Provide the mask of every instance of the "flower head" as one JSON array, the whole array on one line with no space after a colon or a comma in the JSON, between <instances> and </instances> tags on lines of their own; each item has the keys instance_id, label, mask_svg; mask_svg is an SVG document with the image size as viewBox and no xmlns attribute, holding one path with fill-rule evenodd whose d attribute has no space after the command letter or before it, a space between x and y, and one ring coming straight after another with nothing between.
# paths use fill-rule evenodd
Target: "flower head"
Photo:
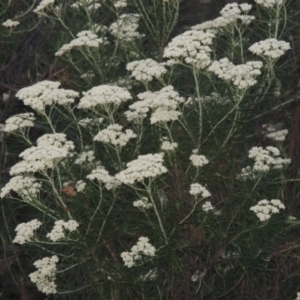
<instances>
[{"instance_id":1,"label":"flower head","mask_svg":"<svg viewBox=\"0 0 300 300\"><path fill-rule=\"evenodd\" d=\"M276 59L283 55L287 50L291 49L290 43L284 41L280 41L274 38L271 38L255 43L250 47L249 46L249 51L250 51L255 54L261 56L265 56L274 59Z\"/></svg>"},{"instance_id":2,"label":"flower head","mask_svg":"<svg viewBox=\"0 0 300 300\"><path fill-rule=\"evenodd\" d=\"M160 175L167 172L167 169L162 165L164 153L159 153L155 154L140 155L137 159L127 163L127 168L115 175L116 179L120 181L121 183L126 184L133 184L136 182L140 182L147 178L155 178Z\"/></svg>"},{"instance_id":3,"label":"flower head","mask_svg":"<svg viewBox=\"0 0 300 300\"><path fill-rule=\"evenodd\" d=\"M84 97L80 101L78 108L81 109L93 109L97 107L104 107L107 105L112 105L116 107L125 102L131 99L131 96L127 89L122 87L107 85L101 85L92 88L88 91L83 93Z\"/></svg>"},{"instance_id":4,"label":"flower head","mask_svg":"<svg viewBox=\"0 0 300 300\"><path fill-rule=\"evenodd\" d=\"M210 56L211 48L208 46L212 44L213 38L215 37L214 33L197 30L190 30L179 35L172 39L170 43L166 47L164 53L164 57L172 60L172 64L180 63L184 63L189 64L199 69L203 69L209 65L211 61Z\"/></svg>"},{"instance_id":5,"label":"flower head","mask_svg":"<svg viewBox=\"0 0 300 300\"><path fill-rule=\"evenodd\" d=\"M282 5L283 5L286 0L255 0L256 3L261 5L266 8L273 8L274 6L278 6L278 7Z\"/></svg>"},{"instance_id":6,"label":"flower head","mask_svg":"<svg viewBox=\"0 0 300 300\"><path fill-rule=\"evenodd\" d=\"M31 281L37 285L38 290L46 294L46 295L50 294L54 294L57 293L56 285L54 281L55 281L56 277L56 264L59 260L57 256L55 255L51 257L46 257L42 259L35 262L34 265L38 270L34 272L29 275Z\"/></svg>"},{"instance_id":7,"label":"flower head","mask_svg":"<svg viewBox=\"0 0 300 300\"><path fill-rule=\"evenodd\" d=\"M22 245L31 241L34 235L34 231L39 228L42 224L41 222L36 219L35 219L28 222L19 224L15 229L15 231L18 233L13 241L13 243L17 243Z\"/></svg>"},{"instance_id":8,"label":"flower head","mask_svg":"<svg viewBox=\"0 0 300 300\"><path fill-rule=\"evenodd\" d=\"M18 21L14 21L10 19L7 20L1 24L5 27L9 27L10 29L10 27L14 27L20 24Z\"/></svg>"},{"instance_id":9,"label":"flower head","mask_svg":"<svg viewBox=\"0 0 300 300\"><path fill-rule=\"evenodd\" d=\"M99 133L94 137L94 141L99 141L104 143L111 144L118 147L122 147L126 145L130 139L134 138L137 136L136 135L132 130L128 129L124 132L120 131L122 130L122 126L118 124L111 124L113 125L109 125L106 129L99 131Z\"/></svg>"},{"instance_id":10,"label":"flower head","mask_svg":"<svg viewBox=\"0 0 300 300\"><path fill-rule=\"evenodd\" d=\"M29 127L33 127L34 125L35 118L33 113L21 113L23 114L18 114L11 117L6 120L5 125L4 131L7 132L21 131L25 129L23 128Z\"/></svg>"},{"instance_id":11,"label":"flower head","mask_svg":"<svg viewBox=\"0 0 300 300\"><path fill-rule=\"evenodd\" d=\"M191 184L190 189L190 194L194 196L199 196L199 194L201 198L206 198L211 196L211 193L203 186L198 183L193 183L195 184Z\"/></svg>"},{"instance_id":12,"label":"flower head","mask_svg":"<svg viewBox=\"0 0 300 300\"><path fill-rule=\"evenodd\" d=\"M167 69L160 63L158 63L152 59L146 59L144 60L134 61L127 64L126 69L131 72L131 76L135 78L137 80L142 82L147 83L153 80L153 78L161 78L163 74L167 73Z\"/></svg>"},{"instance_id":13,"label":"flower head","mask_svg":"<svg viewBox=\"0 0 300 300\"><path fill-rule=\"evenodd\" d=\"M265 199L258 201L257 205L251 207L249 211L253 211L259 219L259 220L263 222L269 220L273 214L279 213L280 208L281 209L285 209L285 206L280 200L276 199L269 200Z\"/></svg>"},{"instance_id":14,"label":"flower head","mask_svg":"<svg viewBox=\"0 0 300 300\"><path fill-rule=\"evenodd\" d=\"M55 220L55 224L51 232L47 234L47 237L53 241L53 242L57 242L55 241L65 238L65 230L67 230L71 232L76 230L79 225L77 221L73 220L66 221L60 220L56 221Z\"/></svg>"},{"instance_id":15,"label":"flower head","mask_svg":"<svg viewBox=\"0 0 300 300\"><path fill-rule=\"evenodd\" d=\"M29 106L37 111L44 111L46 106L50 106L56 104L63 105L67 105L74 102L74 98L78 97L79 93L72 90L59 89L60 82L47 81L42 81L32 86L21 89L16 95L17 98L23 100L24 104Z\"/></svg>"}]
</instances>

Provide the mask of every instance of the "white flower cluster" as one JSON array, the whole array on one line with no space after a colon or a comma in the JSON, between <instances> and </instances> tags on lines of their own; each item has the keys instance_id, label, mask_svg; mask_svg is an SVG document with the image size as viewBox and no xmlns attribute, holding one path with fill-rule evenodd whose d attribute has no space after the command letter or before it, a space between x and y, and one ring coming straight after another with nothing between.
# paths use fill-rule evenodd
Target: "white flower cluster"
<instances>
[{"instance_id":1,"label":"white flower cluster","mask_svg":"<svg viewBox=\"0 0 300 300\"><path fill-rule=\"evenodd\" d=\"M41 222L36 219L34 219L26 223L20 223L15 229L15 230L17 233L15 238L13 241L13 243L17 243L22 245L31 241L34 235L34 231L38 229L42 224Z\"/></svg>"},{"instance_id":2,"label":"white flower cluster","mask_svg":"<svg viewBox=\"0 0 300 300\"><path fill-rule=\"evenodd\" d=\"M133 202L133 206L138 208L142 210L144 210L148 209L152 207L152 205L149 201L147 197L143 197L139 200L137 200Z\"/></svg>"},{"instance_id":3,"label":"white flower cluster","mask_svg":"<svg viewBox=\"0 0 300 300\"><path fill-rule=\"evenodd\" d=\"M178 147L178 143L172 143L169 141L163 141L161 146L161 150L166 151L173 151Z\"/></svg>"},{"instance_id":4,"label":"white flower cluster","mask_svg":"<svg viewBox=\"0 0 300 300\"><path fill-rule=\"evenodd\" d=\"M197 152L198 154L198 149L195 149L191 152L193 153L190 157L189 159L192 161L193 166L197 167L201 167L209 163L209 162L205 156L203 155L198 155Z\"/></svg>"},{"instance_id":5,"label":"white flower cluster","mask_svg":"<svg viewBox=\"0 0 300 300\"><path fill-rule=\"evenodd\" d=\"M219 31L217 30L220 29L226 26L230 23L230 21L223 17L218 17L218 18L195 25L190 28L193 30L198 30L209 31L215 34Z\"/></svg>"},{"instance_id":6,"label":"white flower cluster","mask_svg":"<svg viewBox=\"0 0 300 300\"><path fill-rule=\"evenodd\" d=\"M1 189L0 198L4 198L5 196L10 194L11 190L19 194L21 198L25 201L31 201L32 198L36 198L39 192L42 185L34 178L32 177L16 176L11 178L9 182Z\"/></svg>"},{"instance_id":7,"label":"white flower cluster","mask_svg":"<svg viewBox=\"0 0 300 300\"><path fill-rule=\"evenodd\" d=\"M297 292L297 298L294 300L300 300L300 292Z\"/></svg>"},{"instance_id":8,"label":"white flower cluster","mask_svg":"<svg viewBox=\"0 0 300 300\"><path fill-rule=\"evenodd\" d=\"M284 141L288 133L288 129L282 129L278 130L278 127L281 127L281 124L271 125L273 124L265 124L261 127L266 131L265 136L266 137L271 139L275 141Z\"/></svg>"},{"instance_id":9,"label":"white flower cluster","mask_svg":"<svg viewBox=\"0 0 300 300\"><path fill-rule=\"evenodd\" d=\"M140 237L136 245L135 245L131 248L131 252L122 252L121 255L125 265L129 268L135 266L137 261L141 259L142 259L142 255L153 257L155 256L156 248L149 243L149 238L145 237Z\"/></svg>"},{"instance_id":10,"label":"white flower cluster","mask_svg":"<svg viewBox=\"0 0 300 300\"><path fill-rule=\"evenodd\" d=\"M23 114L18 114L11 117L6 120L5 125L4 131L7 132L11 132L19 130L22 131L23 128L29 127L33 127L34 125L35 118L33 113L21 113Z\"/></svg>"},{"instance_id":11,"label":"white flower cluster","mask_svg":"<svg viewBox=\"0 0 300 300\"><path fill-rule=\"evenodd\" d=\"M256 3L261 5L265 7L266 8L271 8L275 6L279 6L283 5L286 0L255 0Z\"/></svg>"},{"instance_id":12,"label":"white flower cluster","mask_svg":"<svg viewBox=\"0 0 300 300\"><path fill-rule=\"evenodd\" d=\"M55 220L55 224L51 232L46 235L46 236L54 242L55 242L58 240L65 238L65 230L67 230L71 232L76 230L79 225L77 221L73 220L66 221L60 220L56 221Z\"/></svg>"},{"instance_id":13,"label":"white flower cluster","mask_svg":"<svg viewBox=\"0 0 300 300\"><path fill-rule=\"evenodd\" d=\"M240 4L234 3L230 3L226 5L225 5L223 9L221 11L221 16L213 20L203 22L203 23L192 26L192 30L207 30L215 34L221 29L225 27L230 24L235 23L239 20L244 24L246 25L250 23L251 21L255 19L255 17L247 14L252 9L252 5L245 3Z\"/></svg>"},{"instance_id":14,"label":"white flower cluster","mask_svg":"<svg viewBox=\"0 0 300 300\"><path fill-rule=\"evenodd\" d=\"M264 200L259 201L257 205L251 207L249 211L253 211L259 219L259 220L263 222L266 221L271 218L272 214L279 213L279 209L285 209L285 206L280 200L276 199L268 200L264 199Z\"/></svg>"},{"instance_id":15,"label":"white flower cluster","mask_svg":"<svg viewBox=\"0 0 300 300\"><path fill-rule=\"evenodd\" d=\"M118 9L121 8L123 8L127 6L127 0L119 0L115 2L114 7Z\"/></svg>"},{"instance_id":16,"label":"white flower cluster","mask_svg":"<svg viewBox=\"0 0 300 300\"><path fill-rule=\"evenodd\" d=\"M75 187L76 191L78 192L82 192L85 188L86 184L83 180L80 180L76 182Z\"/></svg>"},{"instance_id":17,"label":"white flower cluster","mask_svg":"<svg viewBox=\"0 0 300 300\"><path fill-rule=\"evenodd\" d=\"M211 203L210 201L206 201L202 206L202 210L206 212L208 212L212 210L214 210L214 208Z\"/></svg>"},{"instance_id":18,"label":"white flower cluster","mask_svg":"<svg viewBox=\"0 0 300 300\"><path fill-rule=\"evenodd\" d=\"M83 8L85 8L86 7L88 11L95 11L102 6L101 5L101 4L97 2L95 1L97 0L79 0L77 1L70 6L73 8L78 9L82 7Z\"/></svg>"},{"instance_id":19,"label":"white flower cluster","mask_svg":"<svg viewBox=\"0 0 300 300\"><path fill-rule=\"evenodd\" d=\"M128 14L122 14L117 21L111 24L109 28L112 34L120 40L121 40L125 42L129 42L137 38L141 38L143 35L137 32L137 29L139 25L140 15L138 14L134 14L130 13Z\"/></svg>"},{"instance_id":20,"label":"white flower cluster","mask_svg":"<svg viewBox=\"0 0 300 300\"><path fill-rule=\"evenodd\" d=\"M80 101L78 108L81 109L93 109L97 106L104 106L111 105L118 106L123 103L131 99L131 96L127 89L122 87L107 85L101 85L92 88L86 92L83 92L84 97Z\"/></svg>"},{"instance_id":21,"label":"white flower cluster","mask_svg":"<svg viewBox=\"0 0 300 300\"><path fill-rule=\"evenodd\" d=\"M74 163L79 165L83 165L84 167L84 164L89 163L95 160L95 155L93 150L87 150L89 151L84 151L79 154L77 159L76 159Z\"/></svg>"},{"instance_id":22,"label":"white flower cluster","mask_svg":"<svg viewBox=\"0 0 300 300\"><path fill-rule=\"evenodd\" d=\"M201 198L206 198L211 196L211 193L203 186L198 183L193 183L195 184L191 184L190 189L190 191L189 191L191 195L195 196L199 196L199 194Z\"/></svg>"},{"instance_id":23,"label":"white flower cluster","mask_svg":"<svg viewBox=\"0 0 300 300\"><path fill-rule=\"evenodd\" d=\"M171 41L166 47L164 51L164 57L172 60L166 64L175 64L184 62L192 65L198 69L202 69L208 66L211 61L210 56L211 48L209 47L212 43L215 36L212 32L208 32L196 30L189 30L175 37Z\"/></svg>"},{"instance_id":24,"label":"white flower cluster","mask_svg":"<svg viewBox=\"0 0 300 300\"><path fill-rule=\"evenodd\" d=\"M99 141L104 143L111 144L118 147L122 147L126 145L130 139L135 138L136 138L136 135L132 130L128 129L123 133L122 131L123 127L121 125L117 124L112 124L114 125L109 125L106 129L99 131L99 133L95 136L93 140L95 141Z\"/></svg>"},{"instance_id":25,"label":"white flower cluster","mask_svg":"<svg viewBox=\"0 0 300 300\"><path fill-rule=\"evenodd\" d=\"M80 120L79 119L78 123L80 126L85 127L89 126L90 125L95 125L93 124L97 125L101 124L104 120L104 118L85 118Z\"/></svg>"},{"instance_id":26,"label":"white flower cluster","mask_svg":"<svg viewBox=\"0 0 300 300\"><path fill-rule=\"evenodd\" d=\"M23 158L23 160L14 165L11 169L10 172L11 175L17 175L23 173L32 173L45 170L51 168L53 168L54 164L58 162L62 159L73 155L72 151L75 147L72 141L67 141L65 134L61 133L54 134L46 134L40 137L37 141L37 146L30 147L22 152L19 156Z\"/></svg>"},{"instance_id":27,"label":"white flower cluster","mask_svg":"<svg viewBox=\"0 0 300 300\"><path fill-rule=\"evenodd\" d=\"M264 149L261 147L254 147L250 149L248 157L254 159L254 164L252 168L249 166L241 170L240 178L243 179L251 178L255 178L257 173L263 173L267 172L272 169L280 169L291 162L291 159L284 159L279 156L281 152L277 148L272 146L269 146Z\"/></svg>"},{"instance_id":28,"label":"white flower cluster","mask_svg":"<svg viewBox=\"0 0 300 300\"><path fill-rule=\"evenodd\" d=\"M142 82L147 83L153 80L153 76L155 78L161 78L163 74L167 73L167 69L165 68L163 64L157 62L152 59L146 59L144 60L134 61L127 64L126 69L131 72L132 72L131 76L135 78L137 81L141 81Z\"/></svg>"},{"instance_id":29,"label":"white flower cluster","mask_svg":"<svg viewBox=\"0 0 300 300\"><path fill-rule=\"evenodd\" d=\"M106 44L107 42L104 38L99 38L96 34L89 30L79 32L76 36L78 36L68 44L64 44L55 54L55 56L61 56L65 53L71 51L71 49L85 46L86 47L90 47L97 48L102 44Z\"/></svg>"},{"instance_id":30,"label":"white flower cluster","mask_svg":"<svg viewBox=\"0 0 300 300\"><path fill-rule=\"evenodd\" d=\"M167 168L163 166L163 159L164 153L154 154L140 155L137 159L130 162L126 164L127 167L128 168L116 174L115 176L117 180L124 184L134 184L135 181L141 182L146 178L154 178L162 174L167 172Z\"/></svg>"},{"instance_id":31,"label":"white flower cluster","mask_svg":"<svg viewBox=\"0 0 300 300\"><path fill-rule=\"evenodd\" d=\"M39 13L44 10L44 9L49 8L50 5L54 4L55 0L42 0L35 10L34 11L35 13Z\"/></svg>"},{"instance_id":32,"label":"white flower cluster","mask_svg":"<svg viewBox=\"0 0 300 300\"><path fill-rule=\"evenodd\" d=\"M18 21L14 21L10 19L7 20L1 24L5 27L14 27L20 24Z\"/></svg>"},{"instance_id":33,"label":"white flower cluster","mask_svg":"<svg viewBox=\"0 0 300 300\"><path fill-rule=\"evenodd\" d=\"M105 184L105 187L109 190L113 189L119 186L120 184L120 182L114 177L110 175L109 175L108 171L104 169L104 167L100 165L96 169L92 170L91 174L87 175L86 179L87 178L91 180L93 180L95 179Z\"/></svg>"},{"instance_id":34,"label":"white flower cluster","mask_svg":"<svg viewBox=\"0 0 300 300\"><path fill-rule=\"evenodd\" d=\"M75 147L72 141L68 141L66 138L66 134L62 133L57 133L53 134L45 134L38 138L37 141L37 145L46 147L48 146L52 146L60 148L65 148L69 151L75 148Z\"/></svg>"},{"instance_id":35,"label":"white flower cluster","mask_svg":"<svg viewBox=\"0 0 300 300\"><path fill-rule=\"evenodd\" d=\"M16 95L17 98L23 100L24 104L29 106L33 109L37 111L43 111L47 105L59 104L60 105L66 105L74 102L74 98L79 96L79 93L72 90L60 89L59 90L60 82L55 82L45 80L47 81L41 81L34 85L21 89Z\"/></svg>"},{"instance_id":36,"label":"white flower cluster","mask_svg":"<svg viewBox=\"0 0 300 300\"><path fill-rule=\"evenodd\" d=\"M255 54L261 56L265 56L269 57L273 59L276 59L283 55L287 50L291 49L290 43L284 41L280 41L274 38L270 38L268 39L254 43L250 48L249 46L249 51L250 51Z\"/></svg>"},{"instance_id":37,"label":"white flower cluster","mask_svg":"<svg viewBox=\"0 0 300 300\"><path fill-rule=\"evenodd\" d=\"M156 92L152 92L148 91L137 95L140 100L129 106L129 111L125 112L125 115L128 121L138 120L146 117L148 111L151 109L153 110L150 120L152 124L160 122L164 122L173 121L177 120L181 113L176 110L180 103L184 102L184 98L179 96L179 94L175 91L173 86L168 86Z\"/></svg>"},{"instance_id":38,"label":"white flower cluster","mask_svg":"<svg viewBox=\"0 0 300 300\"><path fill-rule=\"evenodd\" d=\"M224 7L220 12L221 16L230 22L230 23L235 22L240 19L244 24L249 24L252 20L256 19L254 18L256 17L247 15L247 13L251 10L252 6L252 5L246 3L238 4L236 2L232 3L229 3L226 5ZM243 16L242 13L246 13Z\"/></svg>"},{"instance_id":39,"label":"white flower cluster","mask_svg":"<svg viewBox=\"0 0 300 300\"><path fill-rule=\"evenodd\" d=\"M231 62L230 62L228 58L224 58L218 61L214 61L208 69L210 71L217 75L220 78L227 81L231 81L239 89L245 89L255 85L258 81L254 78L262 73L260 70L264 64L259 61L250 61L245 64L235 65Z\"/></svg>"},{"instance_id":40,"label":"white flower cluster","mask_svg":"<svg viewBox=\"0 0 300 300\"><path fill-rule=\"evenodd\" d=\"M42 259L35 262L34 261L34 265L38 270L30 274L29 275L31 281L37 285L38 290L47 295L49 294L53 294L57 293L56 285L54 281L55 281L56 277L56 264L59 260L57 256L55 255L51 257L46 257Z\"/></svg>"}]
</instances>

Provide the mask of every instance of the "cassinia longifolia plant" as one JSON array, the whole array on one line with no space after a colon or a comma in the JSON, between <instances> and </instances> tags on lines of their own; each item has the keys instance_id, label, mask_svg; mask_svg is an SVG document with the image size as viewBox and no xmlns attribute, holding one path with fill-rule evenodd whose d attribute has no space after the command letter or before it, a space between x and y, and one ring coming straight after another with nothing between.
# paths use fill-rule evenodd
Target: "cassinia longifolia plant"
<instances>
[{"instance_id":1,"label":"cassinia longifolia plant","mask_svg":"<svg viewBox=\"0 0 300 300\"><path fill-rule=\"evenodd\" d=\"M15 227L10 240L17 252L32 253L25 278L50 299L295 299L300 283L298 272L289 266L284 255L291 255L296 260L290 264L297 266L299 254L299 222L290 215L300 216L293 208L295 196L287 193L287 182L297 182L297 174L288 175L292 160L287 155L285 139L289 136L287 128L271 116L295 99L285 89L282 73L292 56L292 39L288 32L288 17L294 13L292 0L256 0L249 3L231 3L226 5L215 19L178 30L180 0L69 0L35 0L29 9L2 21L2 30L9 38L20 31L27 17L56 30L56 40L51 49L55 65L69 71L69 82L43 78L16 92L16 98L24 103L26 112L8 117L3 129L7 137L24 141L26 148L19 155L19 161L10 168L10 180L1 188L1 199L18 202L34 211L33 215ZM289 268L287 278L279 275L275 280L272 271L284 267ZM275 281L283 282L275 290L271 288ZM4 213L5 225L9 226L9 215Z\"/></svg>"}]
</instances>

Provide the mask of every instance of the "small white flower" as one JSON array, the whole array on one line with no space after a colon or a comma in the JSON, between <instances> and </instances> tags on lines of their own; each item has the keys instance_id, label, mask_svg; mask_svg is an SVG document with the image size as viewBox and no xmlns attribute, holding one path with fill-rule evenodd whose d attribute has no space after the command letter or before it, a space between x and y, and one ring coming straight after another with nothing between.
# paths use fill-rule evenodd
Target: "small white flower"
<instances>
[{"instance_id":1,"label":"small white flower","mask_svg":"<svg viewBox=\"0 0 300 300\"><path fill-rule=\"evenodd\" d=\"M66 53L71 51L74 48L86 47L93 48L97 48L101 45L103 45L107 44L107 40L104 38L100 38L93 32L89 30L79 32L76 36L78 37L74 39L69 43L65 44L55 53L55 56L61 56Z\"/></svg>"},{"instance_id":2,"label":"small white flower","mask_svg":"<svg viewBox=\"0 0 300 300\"><path fill-rule=\"evenodd\" d=\"M112 124L114 125L110 125L105 129L101 131L95 136L93 140L95 141L99 141L104 143L111 144L118 147L122 147L126 145L129 141L130 139L135 138L136 138L136 135L132 130L128 129L124 132L120 131L122 130L122 126L118 124Z\"/></svg>"},{"instance_id":3,"label":"small white flower","mask_svg":"<svg viewBox=\"0 0 300 300\"><path fill-rule=\"evenodd\" d=\"M243 168L239 177L242 179L255 178L257 174L261 173L265 173L272 169L280 169L287 165L291 163L291 159L284 159L280 157L279 158L280 152L278 148L271 146L269 146L264 149L261 147L254 147L250 149L248 157L254 160L254 164L252 168L250 166Z\"/></svg>"},{"instance_id":4,"label":"small white flower","mask_svg":"<svg viewBox=\"0 0 300 300\"><path fill-rule=\"evenodd\" d=\"M246 89L256 84L257 82L256 77L261 74L260 70L263 66L262 62L258 61L250 61L245 64L235 65L231 62L230 62L228 58L224 58L217 61L213 61L208 70L212 72L220 78L226 81L230 81L239 89Z\"/></svg>"},{"instance_id":5,"label":"small white flower","mask_svg":"<svg viewBox=\"0 0 300 300\"><path fill-rule=\"evenodd\" d=\"M138 208L142 210L148 209L152 207L152 205L149 201L147 197L142 197L141 199L133 202L133 206Z\"/></svg>"},{"instance_id":6,"label":"small white flower","mask_svg":"<svg viewBox=\"0 0 300 300\"><path fill-rule=\"evenodd\" d=\"M141 38L143 35L136 31L139 25L140 14L134 14L130 13L128 14L123 14L119 17L117 21L112 23L109 28L110 32L122 42L130 42L134 40L134 39Z\"/></svg>"},{"instance_id":7,"label":"small white flower","mask_svg":"<svg viewBox=\"0 0 300 300\"><path fill-rule=\"evenodd\" d=\"M204 69L209 65L211 61L210 56L212 49L208 46L212 44L214 36L216 35L211 32L198 30L189 30L173 38L169 44L165 48L163 56L171 60L173 64L181 63L185 63L191 65L196 68L200 69Z\"/></svg>"},{"instance_id":8,"label":"small white flower","mask_svg":"<svg viewBox=\"0 0 300 300\"><path fill-rule=\"evenodd\" d=\"M96 2L98 0L79 0L77 1L70 6L73 8L78 9L82 7L83 9L87 9L88 11L93 12L97 10L97 9L101 7L101 4Z\"/></svg>"},{"instance_id":9,"label":"small white flower","mask_svg":"<svg viewBox=\"0 0 300 300\"><path fill-rule=\"evenodd\" d=\"M138 101L129 106L129 111L125 112L125 115L128 121L134 121L140 119L140 120L144 119L149 111L152 110L151 123L165 122L177 120L181 113L175 110L178 108L179 104L184 102L184 98L182 97L175 91L173 86L167 86L156 92L152 92L148 91L143 93L138 94L138 98L142 101Z\"/></svg>"},{"instance_id":10,"label":"small white flower","mask_svg":"<svg viewBox=\"0 0 300 300\"><path fill-rule=\"evenodd\" d=\"M169 141L163 141L161 146L161 150L166 151L173 151L178 147L178 143L172 143Z\"/></svg>"},{"instance_id":11,"label":"small white flower","mask_svg":"<svg viewBox=\"0 0 300 300\"><path fill-rule=\"evenodd\" d=\"M286 129L280 129L282 125L281 123L273 125L274 124L264 124L262 127L265 132L265 137L266 137L275 141L284 141L288 133L288 130Z\"/></svg>"},{"instance_id":12,"label":"small white flower","mask_svg":"<svg viewBox=\"0 0 300 300\"><path fill-rule=\"evenodd\" d=\"M284 4L284 2L287 0L255 0L256 3L261 5L266 8L273 8L275 5L279 7Z\"/></svg>"},{"instance_id":13,"label":"small white flower","mask_svg":"<svg viewBox=\"0 0 300 300\"><path fill-rule=\"evenodd\" d=\"M136 245L135 245L131 248L131 252L123 252L122 251L121 256L124 262L124 265L130 268L134 266L135 266L138 261L138 260L142 259L142 255L148 256L152 257L155 256L156 251L155 247L150 244L149 242L149 238L145 237L140 237Z\"/></svg>"},{"instance_id":14,"label":"small white flower","mask_svg":"<svg viewBox=\"0 0 300 300\"><path fill-rule=\"evenodd\" d=\"M164 74L168 71L167 70L162 63L158 63L152 59L146 59L144 60L134 61L127 64L126 69L131 72L131 76L135 78L137 81L141 81L142 82L147 83L153 80L153 78L161 78L163 74Z\"/></svg>"},{"instance_id":15,"label":"small white flower","mask_svg":"<svg viewBox=\"0 0 300 300\"><path fill-rule=\"evenodd\" d=\"M78 108L81 109L93 109L97 107L101 107L105 108L108 105L112 105L116 107L127 101L131 99L131 95L126 88L108 85L100 85L93 88L86 92L83 92L84 97L80 101Z\"/></svg>"},{"instance_id":16,"label":"small white flower","mask_svg":"<svg viewBox=\"0 0 300 300\"><path fill-rule=\"evenodd\" d=\"M15 231L18 233L13 241L13 243L17 243L22 245L31 241L34 235L34 231L38 229L42 224L41 222L36 219L35 219L28 222L19 224L15 229Z\"/></svg>"},{"instance_id":17,"label":"small white flower","mask_svg":"<svg viewBox=\"0 0 300 300\"><path fill-rule=\"evenodd\" d=\"M190 156L190 160L192 161L193 166L197 167L201 167L209 163L209 162L205 156L203 155L199 155L194 153ZM195 149L197 152L196 153L198 152L198 151L199 150Z\"/></svg>"},{"instance_id":18,"label":"small white flower","mask_svg":"<svg viewBox=\"0 0 300 300\"><path fill-rule=\"evenodd\" d=\"M57 292L55 281L56 277L56 264L59 260L57 256L55 255L51 257L46 257L42 259L35 262L34 265L38 270L37 271L30 274L29 275L31 281L37 285L38 290L46 294L46 295L51 294L56 294Z\"/></svg>"},{"instance_id":19,"label":"small white flower","mask_svg":"<svg viewBox=\"0 0 300 300\"><path fill-rule=\"evenodd\" d=\"M55 134L45 134L37 139L37 146L34 146L23 151L19 156L23 158L23 161L21 161L16 164L11 168L10 173L12 175L18 175L24 173L33 173L53 168L55 164L62 160L63 158L70 157L73 155L72 151L75 147L73 142L67 140L65 134L61 133L57 133Z\"/></svg>"},{"instance_id":20,"label":"small white flower","mask_svg":"<svg viewBox=\"0 0 300 300\"><path fill-rule=\"evenodd\" d=\"M212 210L214 210L214 208L211 203L210 201L206 201L202 206L203 211L208 212Z\"/></svg>"},{"instance_id":21,"label":"small white flower","mask_svg":"<svg viewBox=\"0 0 300 300\"><path fill-rule=\"evenodd\" d=\"M257 205L250 207L250 211L253 211L262 223L270 219L273 214L279 213L279 209L285 209L285 206L280 200L276 199L269 200L265 199L258 201Z\"/></svg>"},{"instance_id":22,"label":"small white flower","mask_svg":"<svg viewBox=\"0 0 300 300\"><path fill-rule=\"evenodd\" d=\"M127 6L127 0L118 0L114 5L115 8L120 9L118 8L123 8Z\"/></svg>"},{"instance_id":23,"label":"small white flower","mask_svg":"<svg viewBox=\"0 0 300 300\"><path fill-rule=\"evenodd\" d=\"M17 98L23 100L24 104L29 106L33 109L37 111L44 111L46 106L51 106L55 104L64 105L68 105L74 102L74 98L78 97L79 93L72 90L59 89L60 83L56 82L49 81L41 81L34 85L21 89L16 95Z\"/></svg>"},{"instance_id":24,"label":"small white flower","mask_svg":"<svg viewBox=\"0 0 300 300\"><path fill-rule=\"evenodd\" d=\"M35 118L33 113L21 113L23 114L18 114L13 116L6 120L5 125L4 131L7 132L22 131L24 128L29 127L33 127L34 125Z\"/></svg>"},{"instance_id":25,"label":"small white flower","mask_svg":"<svg viewBox=\"0 0 300 300\"><path fill-rule=\"evenodd\" d=\"M110 176L107 170L106 171L102 165L100 165L95 168L97 169L92 170L91 174L89 174L86 178L93 180L95 179L105 184L105 187L109 190L117 188L120 184L120 183L114 176Z\"/></svg>"},{"instance_id":26,"label":"small white flower","mask_svg":"<svg viewBox=\"0 0 300 300\"><path fill-rule=\"evenodd\" d=\"M47 9L52 6L53 3L54 5L55 0L42 0L35 10L33 11L38 14L39 13L44 10Z\"/></svg>"},{"instance_id":27,"label":"small white flower","mask_svg":"<svg viewBox=\"0 0 300 300\"><path fill-rule=\"evenodd\" d=\"M199 194L201 198L206 198L211 196L210 192L203 186L198 183L193 183L195 184L191 184L190 189L190 191L189 191L191 195L195 196L199 196Z\"/></svg>"},{"instance_id":28,"label":"small white flower","mask_svg":"<svg viewBox=\"0 0 300 300\"><path fill-rule=\"evenodd\" d=\"M116 179L120 181L121 183L130 185L135 183L135 181L141 182L146 178L155 178L160 175L167 172L167 169L163 165L163 159L164 153L154 154L140 155L137 159L127 163L127 169L120 172L115 175Z\"/></svg>"},{"instance_id":29,"label":"small white flower","mask_svg":"<svg viewBox=\"0 0 300 300\"><path fill-rule=\"evenodd\" d=\"M56 221L55 220L55 224L51 232L46 235L46 236L54 242L58 241L56 240L64 239L65 237L65 231L66 229L70 231L71 232L76 230L79 225L77 221L73 220L66 221L60 220Z\"/></svg>"},{"instance_id":30,"label":"small white flower","mask_svg":"<svg viewBox=\"0 0 300 300\"><path fill-rule=\"evenodd\" d=\"M14 21L10 19L7 20L1 24L5 27L10 27L8 28L14 27L20 24L18 21Z\"/></svg>"},{"instance_id":31,"label":"small white flower","mask_svg":"<svg viewBox=\"0 0 300 300\"><path fill-rule=\"evenodd\" d=\"M95 160L95 155L93 150L87 150L89 151L84 151L78 155L78 157L75 161L74 163L79 165L83 165L83 166L87 163L89 163Z\"/></svg>"},{"instance_id":32,"label":"small white flower","mask_svg":"<svg viewBox=\"0 0 300 300\"><path fill-rule=\"evenodd\" d=\"M289 43L284 41L280 41L276 39L272 38L270 38L253 44L248 50L255 54L262 56L266 56L273 59L276 59L283 55L287 50L291 49L291 47Z\"/></svg>"},{"instance_id":33,"label":"small white flower","mask_svg":"<svg viewBox=\"0 0 300 300\"><path fill-rule=\"evenodd\" d=\"M79 180L78 182L77 180L75 187L77 192L82 192L84 189L86 185L86 184L83 180Z\"/></svg>"},{"instance_id":34,"label":"small white flower","mask_svg":"<svg viewBox=\"0 0 300 300\"><path fill-rule=\"evenodd\" d=\"M38 196L39 193L42 185L38 182L36 178L19 175L19 176L12 177L8 183L1 189L0 198L4 198L5 196L9 195L11 191L18 193L21 198L25 201L31 201Z\"/></svg>"}]
</instances>

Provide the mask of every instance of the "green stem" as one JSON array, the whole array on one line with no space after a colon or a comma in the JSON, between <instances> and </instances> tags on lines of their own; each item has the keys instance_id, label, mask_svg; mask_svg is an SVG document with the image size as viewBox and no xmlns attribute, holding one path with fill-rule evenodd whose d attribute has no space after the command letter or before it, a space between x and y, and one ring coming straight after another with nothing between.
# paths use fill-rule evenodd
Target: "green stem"
<instances>
[{"instance_id":1,"label":"green stem","mask_svg":"<svg viewBox=\"0 0 300 300\"><path fill-rule=\"evenodd\" d=\"M197 100L198 104L199 122L199 134L198 145L200 148L201 143L203 127L203 118L202 113L203 115L202 108L202 102L200 94L199 84L198 79L198 74L194 66L193 71L193 75L195 83L196 88Z\"/></svg>"},{"instance_id":2,"label":"green stem","mask_svg":"<svg viewBox=\"0 0 300 300\"><path fill-rule=\"evenodd\" d=\"M156 205L154 200L152 196L151 185L149 184L148 188L147 186L147 191L151 202L153 207L158 220L161 231L165 239L165 243L168 244L168 239L165 232L160 216Z\"/></svg>"}]
</instances>

